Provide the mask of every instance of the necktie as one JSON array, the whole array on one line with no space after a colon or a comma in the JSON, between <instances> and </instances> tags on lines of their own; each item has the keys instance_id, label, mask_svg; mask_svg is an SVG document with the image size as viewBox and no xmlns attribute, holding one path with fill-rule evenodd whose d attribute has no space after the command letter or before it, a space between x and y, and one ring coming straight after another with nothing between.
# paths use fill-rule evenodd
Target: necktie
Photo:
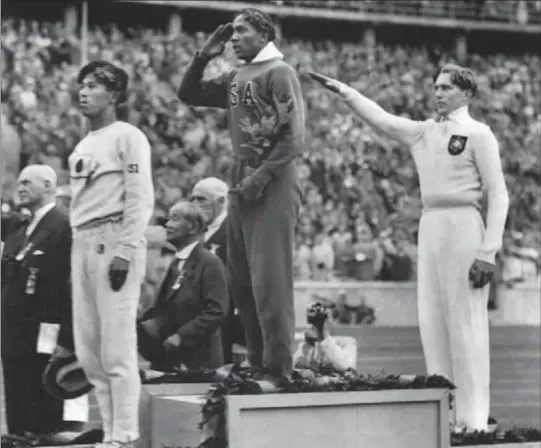
<instances>
[{"instance_id":1,"label":"necktie","mask_svg":"<svg viewBox=\"0 0 541 448\"><path fill-rule=\"evenodd\" d=\"M182 260L179 258L175 257L170 266L170 273L172 281L174 281L174 280L178 274L178 267Z\"/></svg>"},{"instance_id":2,"label":"necktie","mask_svg":"<svg viewBox=\"0 0 541 448\"><path fill-rule=\"evenodd\" d=\"M170 278L169 287L169 291L178 289L180 286L180 274L182 270L181 267L183 267L186 258L175 257L174 261L171 263L170 272L171 277Z\"/></svg>"}]
</instances>

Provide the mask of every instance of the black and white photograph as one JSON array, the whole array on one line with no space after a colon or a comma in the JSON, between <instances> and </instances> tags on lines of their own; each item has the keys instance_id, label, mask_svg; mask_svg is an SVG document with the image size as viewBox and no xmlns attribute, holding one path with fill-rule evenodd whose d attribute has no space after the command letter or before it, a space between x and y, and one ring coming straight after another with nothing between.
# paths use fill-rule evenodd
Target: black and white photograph
<instances>
[{"instance_id":1,"label":"black and white photograph","mask_svg":"<svg viewBox=\"0 0 541 448\"><path fill-rule=\"evenodd\" d=\"M541 0L2 0L0 4L1 195L0 425L1 447L163 448L541 448Z\"/></svg>"}]
</instances>

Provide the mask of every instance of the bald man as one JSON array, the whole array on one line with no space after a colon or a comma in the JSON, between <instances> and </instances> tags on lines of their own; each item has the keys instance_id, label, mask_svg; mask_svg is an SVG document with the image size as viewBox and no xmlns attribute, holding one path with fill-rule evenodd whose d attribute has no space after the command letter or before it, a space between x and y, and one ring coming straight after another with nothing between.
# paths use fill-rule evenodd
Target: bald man
<instances>
[{"instance_id":1,"label":"bald man","mask_svg":"<svg viewBox=\"0 0 541 448\"><path fill-rule=\"evenodd\" d=\"M227 203L228 187L226 183L219 179L214 177L209 177L201 180L195 184L192 190L190 201L199 205L203 211L206 220L207 228L204 237L205 245L221 259L225 267L226 263L226 233Z\"/></svg>"},{"instance_id":2,"label":"bald man","mask_svg":"<svg viewBox=\"0 0 541 448\"><path fill-rule=\"evenodd\" d=\"M200 180L193 188L191 194L191 202L197 203L204 212L207 224L207 228L204 234L205 247L219 257L226 267L227 240L226 235L227 199L229 188L225 182L215 177L210 177ZM225 364L235 362L234 349L240 352L235 354L241 356L245 349L244 327L236 309L233 300L231 300L227 318L222 327L222 341Z\"/></svg>"},{"instance_id":3,"label":"bald man","mask_svg":"<svg viewBox=\"0 0 541 448\"><path fill-rule=\"evenodd\" d=\"M29 432L39 435L55 433L64 430L64 402L50 396L43 387L42 376L51 355L58 345L73 351L71 322L70 256L72 235L67 215L55 206L56 174L51 167L43 165L31 165L22 170L18 178L17 189L20 206L30 210L31 215L8 233L2 257L1 324L1 353L3 369L7 423L9 434L22 435Z\"/></svg>"}]
</instances>

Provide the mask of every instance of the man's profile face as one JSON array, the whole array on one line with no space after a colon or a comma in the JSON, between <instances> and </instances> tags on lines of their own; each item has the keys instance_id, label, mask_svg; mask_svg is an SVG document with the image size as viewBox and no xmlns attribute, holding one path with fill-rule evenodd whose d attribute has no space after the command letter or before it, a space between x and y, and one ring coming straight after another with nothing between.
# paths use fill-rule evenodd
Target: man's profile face
<instances>
[{"instance_id":1,"label":"man's profile face","mask_svg":"<svg viewBox=\"0 0 541 448\"><path fill-rule=\"evenodd\" d=\"M80 110L88 118L99 116L109 105L114 104L114 94L105 87L102 83L98 82L93 74L88 74L82 81L79 86L79 92L78 94Z\"/></svg>"},{"instance_id":2,"label":"man's profile face","mask_svg":"<svg viewBox=\"0 0 541 448\"><path fill-rule=\"evenodd\" d=\"M468 93L462 90L451 82L451 73L440 73L434 84L434 91L436 102L436 110L439 115L447 115L462 106L467 105L469 97Z\"/></svg>"},{"instance_id":3,"label":"man's profile face","mask_svg":"<svg viewBox=\"0 0 541 448\"><path fill-rule=\"evenodd\" d=\"M209 189L204 186L196 184L191 193L190 202L192 202L199 205L205 217L206 223L209 224L216 219L219 214L221 210L221 204L218 197Z\"/></svg>"},{"instance_id":4,"label":"man's profile face","mask_svg":"<svg viewBox=\"0 0 541 448\"><path fill-rule=\"evenodd\" d=\"M185 218L183 208L181 207L174 207L170 210L167 221L165 225L167 241L172 242L179 241L193 233L193 225Z\"/></svg>"},{"instance_id":5,"label":"man's profile face","mask_svg":"<svg viewBox=\"0 0 541 448\"><path fill-rule=\"evenodd\" d=\"M243 15L239 15L233 22L233 33L231 40L235 54L237 58L248 62L252 60L266 44L267 40L250 24L246 21Z\"/></svg>"},{"instance_id":6,"label":"man's profile face","mask_svg":"<svg viewBox=\"0 0 541 448\"><path fill-rule=\"evenodd\" d=\"M35 207L40 205L48 189L48 184L36 176L23 171L19 177L17 184L17 193L19 200L21 206L29 208Z\"/></svg>"}]
</instances>

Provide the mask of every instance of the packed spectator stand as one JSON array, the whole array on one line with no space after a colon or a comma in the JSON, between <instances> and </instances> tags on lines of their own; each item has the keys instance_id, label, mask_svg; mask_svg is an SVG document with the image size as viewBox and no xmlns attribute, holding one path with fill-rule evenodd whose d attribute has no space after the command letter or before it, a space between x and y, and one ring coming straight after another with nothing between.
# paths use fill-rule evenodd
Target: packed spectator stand
<instances>
[{"instance_id":1,"label":"packed spectator stand","mask_svg":"<svg viewBox=\"0 0 541 448\"><path fill-rule=\"evenodd\" d=\"M321 8L352 11L356 12L409 15L416 15L431 18L458 18L497 22L541 23L541 2L537 0L527 1L476 0L472 1L464 0L449 0L445 1L431 0L389 0L383 1L363 0L269 0L266 3L278 6L285 6L309 8Z\"/></svg>"},{"instance_id":2,"label":"packed spectator stand","mask_svg":"<svg viewBox=\"0 0 541 448\"><path fill-rule=\"evenodd\" d=\"M297 232L297 278L323 280L339 277L363 279L404 280L415 279L416 233L421 208L418 179L409 150L381 137L355 119L335 99L312 83L306 74L310 69L334 77L365 91L388 111L415 119L425 119L432 115L431 84L436 65L455 59L453 51L441 50L433 41L422 45L377 43L373 46L334 40L317 41L285 34L279 44L287 60L299 71L307 107L308 146L299 162L305 195ZM156 196L156 217L158 221L175 201L186 195L197 180L210 174L224 177L232 153L225 112L206 109L189 109L174 95L186 66L207 35L187 30L174 36L154 27L121 27L112 22L91 26L88 38L88 59L107 59L125 68L132 81L127 101L123 108L124 118L142 129L152 143ZM76 76L81 60L80 34L66 31L61 21L49 22L11 16L5 10L2 25L2 119L3 201L12 200L15 173L27 163L48 163L58 171L62 183L67 183L67 158L82 135L82 121L76 106ZM489 124L499 139L511 202L504 255L518 245L529 250L527 258L536 268L529 276L539 280L539 261L541 209L539 155L541 144L541 61L539 55L518 50L509 55L495 52L470 53L465 62L479 73L480 94L471 115ZM235 61L229 48L224 56L212 62L206 72L209 76L234 67ZM530 18L539 18L540 2L526 2ZM337 2L273 2L268 3L310 7L309 3L327 3L332 9ZM369 7L377 2L348 2ZM439 2L412 2L420 5Z\"/></svg>"}]
</instances>

